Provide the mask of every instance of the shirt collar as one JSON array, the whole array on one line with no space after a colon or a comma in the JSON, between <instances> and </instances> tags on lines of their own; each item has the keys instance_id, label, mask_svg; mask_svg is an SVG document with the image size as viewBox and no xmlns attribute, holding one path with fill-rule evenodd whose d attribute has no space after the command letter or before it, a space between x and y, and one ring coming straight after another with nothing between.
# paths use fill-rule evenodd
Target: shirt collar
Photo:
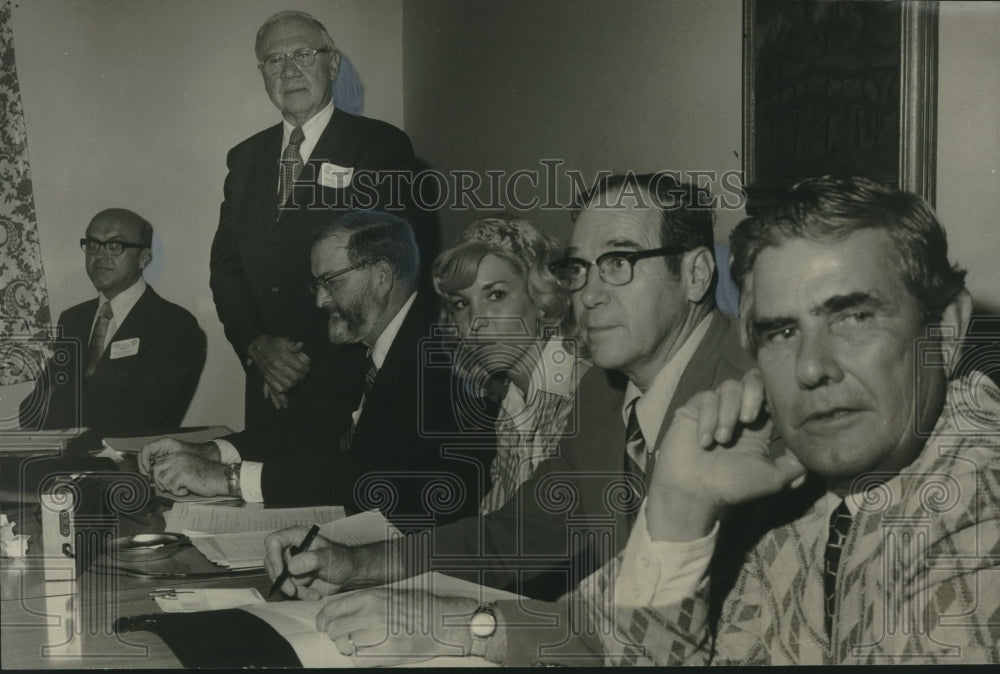
<instances>
[{"instance_id":1,"label":"shirt collar","mask_svg":"<svg viewBox=\"0 0 1000 674\"><path fill-rule=\"evenodd\" d=\"M140 275L139 279L131 286L121 292L112 299L107 300L103 292L99 292L98 307L106 301L110 302L113 316L117 326L121 326L132 309L147 288L144 278Z\"/></svg>"},{"instance_id":2,"label":"shirt collar","mask_svg":"<svg viewBox=\"0 0 1000 674\"><path fill-rule=\"evenodd\" d=\"M414 291L393 318L386 326L373 345L371 352L371 356L376 368L381 369L388 352L399 331L404 320L414 302L417 294Z\"/></svg>"},{"instance_id":3,"label":"shirt collar","mask_svg":"<svg viewBox=\"0 0 1000 674\"><path fill-rule=\"evenodd\" d=\"M667 410L670 405L681 377L698 346L707 332L712 319L712 314L708 314L694 329L680 348L659 371L645 394L630 380L627 386L622 411L622 418L627 428L631 404L635 402L637 419L644 438L649 448L656 441Z\"/></svg>"},{"instance_id":4,"label":"shirt collar","mask_svg":"<svg viewBox=\"0 0 1000 674\"><path fill-rule=\"evenodd\" d=\"M305 138L298 149L303 162L308 161L319 139L332 117L334 110L332 98L328 105L301 126ZM283 123L283 131L282 148L287 146L292 131L296 126L286 120Z\"/></svg>"}]
</instances>

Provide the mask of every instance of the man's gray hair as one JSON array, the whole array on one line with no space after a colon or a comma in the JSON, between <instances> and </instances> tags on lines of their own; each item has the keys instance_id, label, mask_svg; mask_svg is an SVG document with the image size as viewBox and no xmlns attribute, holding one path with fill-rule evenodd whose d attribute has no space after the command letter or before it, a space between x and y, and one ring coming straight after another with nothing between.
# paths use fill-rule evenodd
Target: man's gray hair
<instances>
[{"instance_id":1,"label":"man's gray hair","mask_svg":"<svg viewBox=\"0 0 1000 674\"><path fill-rule=\"evenodd\" d=\"M262 24L257 33L255 43L255 55L259 62L264 56L261 52L263 39L267 31L282 21L292 19L298 19L307 23L313 27L320 36L323 43L323 47L331 50L331 56L337 52L332 38L323 24L310 14L297 10L284 10L273 15Z\"/></svg>"},{"instance_id":2,"label":"man's gray hair","mask_svg":"<svg viewBox=\"0 0 1000 674\"><path fill-rule=\"evenodd\" d=\"M375 210L360 210L346 213L320 229L313 238L313 245L328 238L347 235L348 258L353 264L386 261L392 269L397 280L408 290L416 290L420 263L420 254L411 225L405 220L389 213Z\"/></svg>"}]
</instances>

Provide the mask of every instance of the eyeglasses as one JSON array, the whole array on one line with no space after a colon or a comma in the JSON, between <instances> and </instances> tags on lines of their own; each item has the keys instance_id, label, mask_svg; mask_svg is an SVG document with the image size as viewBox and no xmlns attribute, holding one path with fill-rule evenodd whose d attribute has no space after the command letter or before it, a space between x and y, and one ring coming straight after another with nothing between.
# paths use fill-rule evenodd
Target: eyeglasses
<instances>
[{"instance_id":1,"label":"eyeglasses","mask_svg":"<svg viewBox=\"0 0 1000 674\"><path fill-rule=\"evenodd\" d=\"M302 48L290 53L278 53L267 55L259 62L259 66L269 74L274 75L281 73L284 69L288 58L291 58L294 64L301 69L313 67L316 58L316 54L330 52L329 48L318 49L308 48Z\"/></svg>"},{"instance_id":2,"label":"eyeglasses","mask_svg":"<svg viewBox=\"0 0 1000 674\"><path fill-rule=\"evenodd\" d=\"M320 288L331 294L333 294L332 281L342 275L359 268L372 264L374 261L370 260L366 260L341 270L322 275L307 283L306 286L313 295L317 295Z\"/></svg>"},{"instance_id":3,"label":"eyeglasses","mask_svg":"<svg viewBox=\"0 0 1000 674\"><path fill-rule=\"evenodd\" d=\"M88 237L80 239L80 246L82 251L88 254L97 254L102 247L108 255L116 257L122 254L126 248L132 248L140 249L150 247L143 244L139 244L116 240L102 241Z\"/></svg>"},{"instance_id":4,"label":"eyeglasses","mask_svg":"<svg viewBox=\"0 0 1000 674\"><path fill-rule=\"evenodd\" d=\"M676 255L687 251L681 247L663 247L654 249L631 252L619 251L608 251L592 262L577 257L569 257L550 264L549 269L555 276L559 285L565 289L572 291L580 290L586 286L590 267L596 265L603 281L614 286L622 286L632 282L635 263L639 260L652 257Z\"/></svg>"}]
</instances>

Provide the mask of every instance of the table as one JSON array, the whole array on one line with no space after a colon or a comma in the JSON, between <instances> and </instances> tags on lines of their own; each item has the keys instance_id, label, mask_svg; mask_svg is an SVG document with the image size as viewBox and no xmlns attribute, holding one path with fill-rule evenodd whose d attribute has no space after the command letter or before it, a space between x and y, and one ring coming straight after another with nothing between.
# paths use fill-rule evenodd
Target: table
<instances>
[{"instance_id":1,"label":"table","mask_svg":"<svg viewBox=\"0 0 1000 674\"><path fill-rule=\"evenodd\" d=\"M149 595L150 589L158 587L255 587L265 595L271 583L262 570L255 575L205 580L186 578L171 579L118 575L105 568L84 571L77 580L46 580L44 563L52 561L42 556L39 504L20 504L2 511L17 525L16 533L32 535L27 557L19 560L0 559L0 665L3 669L44 668L176 668L181 664L159 637L147 632L135 632L122 635L113 634L111 627L117 617L161 612ZM148 572L169 573L200 573L223 571L208 561L191 545L164 559L140 562L120 562L121 566ZM126 536L138 533L163 532L162 501L145 514L119 518L119 535ZM105 557L97 561L102 564L114 564L113 560Z\"/></svg>"}]
</instances>

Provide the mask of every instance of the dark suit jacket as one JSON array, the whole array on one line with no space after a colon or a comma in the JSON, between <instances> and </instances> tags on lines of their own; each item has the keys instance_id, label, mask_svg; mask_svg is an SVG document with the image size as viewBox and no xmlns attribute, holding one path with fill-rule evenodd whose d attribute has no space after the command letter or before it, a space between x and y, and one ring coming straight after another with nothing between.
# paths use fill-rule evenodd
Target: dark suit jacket
<instances>
[{"instance_id":1,"label":"dark suit jacket","mask_svg":"<svg viewBox=\"0 0 1000 674\"><path fill-rule=\"evenodd\" d=\"M82 382L86 350L98 304L97 298L67 309L58 319L64 338L75 341L80 347L64 352L74 354L70 362L50 363L32 395L21 405L21 419L38 418L39 405L48 396L48 410L40 424L45 429L72 427L79 421L97 436L140 434L179 426L196 389L206 357L206 339L196 320L187 310L160 297L152 287L148 286L111 339L92 377ZM111 359L111 343L133 338L140 340L136 355ZM54 367L68 379L50 377Z\"/></svg>"},{"instance_id":2,"label":"dark suit jacket","mask_svg":"<svg viewBox=\"0 0 1000 674\"><path fill-rule=\"evenodd\" d=\"M319 426L290 435L272 431L247 431L229 437L245 460L263 460L262 491L266 502L317 502L341 504L353 512L377 508L399 525L427 526L476 513L496 446L492 439L492 418L485 418L473 442L459 436L456 409L483 404L467 396L448 363L428 354L442 353L430 330L439 315L436 299L418 294L387 354L371 394L365 402L349 452L340 449L341 437L351 429L351 415L360 402L365 368L364 351L357 352L353 363L345 362L336 387L352 393L340 395L337 408L328 411L328 419L319 421ZM300 450L293 453L284 448L292 443Z\"/></svg>"},{"instance_id":3,"label":"dark suit jacket","mask_svg":"<svg viewBox=\"0 0 1000 674\"><path fill-rule=\"evenodd\" d=\"M233 148L227 156L228 175L225 184L219 224L211 249L210 284L218 314L226 334L241 361L246 365L248 345L261 334L280 335L305 342L305 350L314 363L314 373L290 393L290 409L276 416L295 414L299 423L330 405L329 389L322 380L336 351L326 339L326 314L318 310L305 284L311 279L309 254L314 233L357 202L385 210L391 205L388 181L378 189L369 189L361 175L365 170L410 170L413 162L412 144L402 131L384 122L335 111L303 169L289 202L280 211L276 202L282 138L281 123L255 135ZM254 368L249 368L247 386L247 422L250 427L263 418L272 419L273 409L262 401L263 380ZM325 161L356 170L350 186L339 190L320 185L321 166Z\"/></svg>"},{"instance_id":4,"label":"dark suit jacket","mask_svg":"<svg viewBox=\"0 0 1000 674\"><path fill-rule=\"evenodd\" d=\"M460 558L477 558L482 575L475 580L539 598L552 599L575 587L581 579L597 569L626 544L629 532L623 496L625 492L624 463L625 428L621 414L626 382L622 375L592 368L581 381L573 414L579 432L562 440L557 456L543 463L503 508L482 518L468 518L435 531L433 570L445 572L463 567ZM726 379L739 379L755 363L741 348L734 321L716 312L707 332L682 375L664 418L670 421L676 409L697 392L713 388ZM659 432L665 433L670 423L666 421ZM519 568L523 585L516 585Z\"/></svg>"}]
</instances>

